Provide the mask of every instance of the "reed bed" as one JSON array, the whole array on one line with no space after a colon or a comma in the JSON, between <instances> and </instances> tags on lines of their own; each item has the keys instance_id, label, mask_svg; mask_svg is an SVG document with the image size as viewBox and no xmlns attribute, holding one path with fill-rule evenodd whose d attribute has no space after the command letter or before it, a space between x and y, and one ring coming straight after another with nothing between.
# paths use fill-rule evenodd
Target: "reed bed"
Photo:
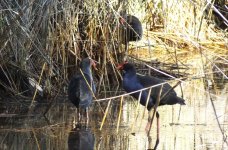
<instances>
[{"instance_id":1,"label":"reed bed","mask_svg":"<svg viewBox=\"0 0 228 150\"><path fill-rule=\"evenodd\" d=\"M0 84L13 95L33 97L29 104L31 107L36 97L40 98L37 93L37 88L33 88L27 95L22 94L30 88L29 80L26 87L19 86L24 83L24 77L33 79L37 81L36 86L42 87L43 91L43 97L48 97L47 101L51 101L50 97L55 97L58 95L65 95L69 79L73 76L78 69L78 65L81 59L88 56L99 62L98 67L98 71L93 72L97 82L97 92L112 90L112 87L118 87L121 76L115 67L117 63L122 62L125 58L130 59L134 58L147 64L154 60L171 65L161 66L155 66L167 70L172 70L173 65L176 65L177 70L183 66L188 67L189 71L184 77L191 78L193 75L191 66L195 58L201 58L202 72L206 74L211 71L219 71L227 81L227 70L220 69L228 63L227 57L228 53L227 32L216 28L206 20L205 11L209 3L198 0L194 1L156 0L158 1L136 1L130 0L126 1L86 0L63 0L65 1L54 0L14 1L2 0L0 4L0 66L3 76L7 78L7 83L1 80ZM141 41L135 42L131 42L128 51L125 53L125 46L121 41L121 27L119 21L120 11L125 11L140 18L143 24L144 33ZM109 98L105 95L98 94L96 101L106 101L106 109L101 126L101 130L109 109L111 99L117 98L115 97ZM121 111L120 107L119 112L117 126L117 132L119 129ZM129 94L119 96L120 106L122 106L123 97Z\"/></svg>"},{"instance_id":2,"label":"reed bed","mask_svg":"<svg viewBox=\"0 0 228 150\"><path fill-rule=\"evenodd\" d=\"M154 59L175 63L178 61L185 63L189 58L193 58L202 53L209 57L223 57L226 62L227 50L227 33L217 29L207 23L204 12L208 4L197 0L194 4L192 1L179 2L173 1L150 1L146 2L136 1L114 1L110 2L106 1L79 1L75 0L59 1L32 1L14 2L3 0L0 5L1 39L1 67L7 77L19 70L23 72L23 76L34 78L44 90L45 94L51 96L57 93L65 93L67 84L69 79L77 70L78 64L83 57L89 56L95 59L99 62L98 82L98 89L103 90L112 84L109 78L110 74L114 74L113 80L118 80L119 74L115 68L115 64L122 61L124 54L124 47L119 40L121 36L119 31L121 28L118 21L120 16L119 11L126 11L131 14L138 16L144 24L144 35L142 41L132 43L129 49L129 55L144 56L139 59L146 59L150 61ZM20 92L17 85L8 87L14 94ZM18 67L11 73L5 69L12 66ZM21 83L13 83L16 79L11 79L11 85L19 84Z\"/></svg>"}]
</instances>

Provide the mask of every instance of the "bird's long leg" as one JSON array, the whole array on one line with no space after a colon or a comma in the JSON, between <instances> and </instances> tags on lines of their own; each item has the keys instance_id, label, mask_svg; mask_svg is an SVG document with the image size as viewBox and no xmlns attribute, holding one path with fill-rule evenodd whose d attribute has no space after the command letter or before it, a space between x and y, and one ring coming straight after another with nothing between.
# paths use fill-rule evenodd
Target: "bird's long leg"
<instances>
[{"instance_id":1,"label":"bird's long leg","mask_svg":"<svg viewBox=\"0 0 228 150\"><path fill-rule=\"evenodd\" d=\"M159 125L160 127L159 118L159 114L156 110L156 114L157 126L157 137L156 142L154 148L154 150L156 150L159 143L160 137L160 129Z\"/></svg>"},{"instance_id":2,"label":"bird's long leg","mask_svg":"<svg viewBox=\"0 0 228 150\"><path fill-rule=\"evenodd\" d=\"M78 116L77 120L78 122L82 122L81 121L80 108L77 108L77 118Z\"/></svg>"},{"instance_id":3,"label":"bird's long leg","mask_svg":"<svg viewBox=\"0 0 228 150\"><path fill-rule=\"evenodd\" d=\"M85 109L86 113L86 127L88 127L89 119L89 115L88 108Z\"/></svg>"},{"instance_id":4,"label":"bird's long leg","mask_svg":"<svg viewBox=\"0 0 228 150\"><path fill-rule=\"evenodd\" d=\"M155 105L154 104L154 109L153 114L151 119L150 114L150 110L149 113L148 122L146 128L146 129L148 136L149 136L151 128L151 124L152 125L155 114L156 112L156 118L158 116L159 118L159 115L157 111L157 107L159 106L160 99L162 91L163 85L161 85L158 95L158 97L157 97Z\"/></svg>"},{"instance_id":5,"label":"bird's long leg","mask_svg":"<svg viewBox=\"0 0 228 150\"><path fill-rule=\"evenodd\" d=\"M159 114L156 110L156 114L157 126L157 137L155 145L153 149L154 150L156 150L159 143L160 137L159 138L160 132L159 128L160 129L159 125L160 127L159 123L160 125L159 120ZM146 128L148 128L148 130L150 130L151 128L152 122L154 117L154 112L152 117L150 117L150 111L149 114L147 126ZM147 150L152 150L151 145L152 140L150 134L149 136L149 131L148 131L148 138L149 146Z\"/></svg>"},{"instance_id":6,"label":"bird's long leg","mask_svg":"<svg viewBox=\"0 0 228 150\"><path fill-rule=\"evenodd\" d=\"M145 128L146 133L148 134L148 133L150 129L152 124L152 120L154 116L151 116L151 111L148 111L148 120L147 124Z\"/></svg>"},{"instance_id":7,"label":"bird's long leg","mask_svg":"<svg viewBox=\"0 0 228 150\"><path fill-rule=\"evenodd\" d=\"M149 136L152 125L155 115L155 113L157 113L156 109L155 108L151 117L151 111L148 112L148 120L145 130L148 136ZM156 116L157 118L157 115Z\"/></svg>"}]
</instances>

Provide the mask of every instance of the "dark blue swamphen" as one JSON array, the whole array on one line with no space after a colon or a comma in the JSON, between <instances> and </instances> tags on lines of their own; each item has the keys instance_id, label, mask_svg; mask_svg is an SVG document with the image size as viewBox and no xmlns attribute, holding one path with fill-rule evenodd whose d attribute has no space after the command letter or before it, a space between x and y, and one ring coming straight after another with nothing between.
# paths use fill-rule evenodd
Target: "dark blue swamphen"
<instances>
[{"instance_id":1,"label":"dark blue swamphen","mask_svg":"<svg viewBox=\"0 0 228 150\"><path fill-rule=\"evenodd\" d=\"M121 36L121 41L125 46L125 52L127 52L128 46L130 41L137 41L141 40L143 32L142 25L139 19L136 17L132 15L125 15L127 14L123 15L124 16L120 18L120 23L122 24L121 33L120 32Z\"/></svg>"},{"instance_id":2,"label":"dark blue swamphen","mask_svg":"<svg viewBox=\"0 0 228 150\"><path fill-rule=\"evenodd\" d=\"M121 18L120 17L120 22L123 26L125 30L124 31L123 35L124 35L123 43L125 44L129 42L130 41L137 41L141 40L143 32L142 25L140 21L136 16L130 15L126 15Z\"/></svg>"},{"instance_id":3,"label":"dark blue swamphen","mask_svg":"<svg viewBox=\"0 0 228 150\"><path fill-rule=\"evenodd\" d=\"M163 83L164 81L158 78L150 76L145 76L137 74L136 75L136 70L133 64L125 62L117 67L120 69L124 71L123 76L123 87L126 92L132 92L138 90L155 85ZM171 105L178 104L185 105L185 103L183 99L179 97L178 97L176 93L168 83L167 83L163 85L161 96L165 95L160 101L159 106L164 105ZM148 102L148 105L147 108L149 112L153 107L154 106L159 93L160 89L161 86L155 86L157 87L153 87L151 93L150 98ZM140 101L140 103L144 106L146 105L148 90L144 90L142 93ZM135 93L131 94L134 98L138 99L140 92ZM169 91L169 92L166 96L165 94Z\"/></svg>"},{"instance_id":4,"label":"dark blue swamphen","mask_svg":"<svg viewBox=\"0 0 228 150\"><path fill-rule=\"evenodd\" d=\"M145 76L136 74L136 70L133 64L125 62L126 63L119 64L117 68L117 69L122 70L123 70L123 88L127 93L131 92L155 85L163 83L164 81L155 77L149 76ZM177 96L176 92L173 89L168 83L164 84L163 85L162 90L160 96L161 98L159 103L158 106L165 105L172 105L176 104L185 105L185 100ZM158 98L161 87L162 86L157 86L152 88L148 102L147 109L149 111L154 107L157 99ZM149 93L149 89L147 90L143 90L141 94L140 103L144 106L146 106L147 98ZM155 150L159 142L159 116L158 112L156 112L157 122L157 136L158 136L155 147ZM140 92L139 92L131 94L134 98L138 100L139 96L140 96ZM148 131L151 125L151 119L149 116L146 130Z\"/></svg>"},{"instance_id":5,"label":"dark blue swamphen","mask_svg":"<svg viewBox=\"0 0 228 150\"><path fill-rule=\"evenodd\" d=\"M80 69L81 69L78 74L75 75L71 80L68 87L68 97L71 102L76 106L79 111L80 112L80 108L85 110L87 115L86 118L88 122L88 108L92 102L93 97L96 92L96 88L94 83L91 70L91 66L93 66L96 70L96 65L95 61L87 57L88 58L83 59L80 65ZM80 113L77 113L79 114L79 118L80 117Z\"/></svg>"}]
</instances>

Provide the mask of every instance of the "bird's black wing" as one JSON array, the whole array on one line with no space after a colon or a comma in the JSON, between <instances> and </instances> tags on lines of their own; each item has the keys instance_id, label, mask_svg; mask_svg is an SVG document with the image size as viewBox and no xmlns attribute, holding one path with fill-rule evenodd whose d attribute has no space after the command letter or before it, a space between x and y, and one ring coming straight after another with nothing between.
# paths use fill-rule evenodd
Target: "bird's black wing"
<instances>
[{"instance_id":1,"label":"bird's black wing","mask_svg":"<svg viewBox=\"0 0 228 150\"><path fill-rule=\"evenodd\" d=\"M91 90L93 90L93 80L92 82L89 76L90 75L85 74L84 73L84 78L82 75L82 79L80 81L80 105L79 103L80 107L84 108L88 107L91 103L93 98L93 95Z\"/></svg>"},{"instance_id":2,"label":"bird's black wing","mask_svg":"<svg viewBox=\"0 0 228 150\"><path fill-rule=\"evenodd\" d=\"M68 88L68 97L71 102L78 108L79 107L80 97L80 83L82 79L83 78L79 75L77 75L73 77L70 81Z\"/></svg>"},{"instance_id":3,"label":"bird's black wing","mask_svg":"<svg viewBox=\"0 0 228 150\"><path fill-rule=\"evenodd\" d=\"M163 85L161 96L160 103L159 105L170 105L174 104L179 103L179 97L177 97L176 93L168 83L164 84ZM163 83L166 81L156 78L157 77L147 76L137 75L138 78L141 84L145 87L147 87ZM155 86L157 87L153 87L151 93L151 97L152 97L155 102L158 96L159 92L159 91L161 87L162 86Z\"/></svg>"},{"instance_id":4,"label":"bird's black wing","mask_svg":"<svg viewBox=\"0 0 228 150\"><path fill-rule=\"evenodd\" d=\"M88 86L91 86L91 82L92 82L89 76L90 75L84 74L84 77L82 74L78 74L72 78L69 85L68 90L68 96L70 101L77 107L79 107L79 106L84 108L85 107L89 107L87 106L91 103L92 99L93 96L91 91L91 87ZM94 88L96 87L92 87L92 89Z\"/></svg>"}]
</instances>

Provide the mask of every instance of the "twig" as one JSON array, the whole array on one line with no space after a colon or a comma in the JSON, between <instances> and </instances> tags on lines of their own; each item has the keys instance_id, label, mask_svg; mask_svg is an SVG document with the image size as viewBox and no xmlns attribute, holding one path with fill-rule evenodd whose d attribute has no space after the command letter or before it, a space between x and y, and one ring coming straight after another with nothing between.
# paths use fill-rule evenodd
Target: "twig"
<instances>
[{"instance_id":1,"label":"twig","mask_svg":"<svg viewBox=\"0 0 228 150\"><path fill-rule=\"evenodd\" d=\"M227 144L228 147L228 143L226 139L228 138L226 137L224 132L225 131L223 131L219 121L218 118L218 117L215 107L212 97L211 98L212 95L210 91L208 85L207 87L207 93L209 94L211 105L212 103L212 107L216 118L217 123L223 137L223 141ZM203 60L202 56L205 56L207 58L203 52L202 46L200 45L199 44L199 49L200 51L202 64L203 64ZM203 65L203 71L205 71L205 67ZM205 75L205 79L207 79L207 77L209 76ZM210 62L212 63L211 60Z\"/></svg>"},{"instance_id":2,"label":"twig","mask_svg":"<svg viewBox=\"0 0 228 150\"><path fill-rule=\"evenodd\" d=\"M84 75L83 71L82 71L80 67L80 71L83 77L87 84L87 85L89 88L92 94L96 101L97 99L93 91L91 86L93 85L90 85ZM98 105L102 111L103 114L104 112L99 102L98 103L97 101Z\"/></svg>"},{"instance_id":3,"label":"twig","mask_svg":"<svg viewBox=\"0 0 228 150\"><path fill-rule=\"evenodd\" d=\"M150 119L151 123L150 121L150 126L148 132L148 136L149 136L151 129L154 117L157 110L158 104L159 106L160 98L162 91L163 85L162 85L159 91L158 98L157 96L156 102L154 106L154 110L153 113L151 121Z\"/></svg>"},{"instance_id":4,"label":"twig","mask_svg":"<svg viewBox=\"0 0 228 150\"><path fill-rule=\"evenodd\" d=\"M41 73L39 79L38 84L39 86L43 75L43 73L46 67L46 61L43 65ZM31 110L31 106L32 107L37 93L38 89L36 88L34 93L32 101L29 107Z\"/></svg>"},{"instance_id":5,"label":"twig","mask_svg":"<svg viewBox=\"0 0 228 150\"><path fill-rule=\"evenodd\" d=\"M117 134L119 130L120 119L122 110L123 97L122 95L120 102L119 114L118 118L117 127Z\"/></svg>"},{"instance_id":6,"label":"twig","mask_svg":"<svg viewBox=\"0 0 228 150\"><path fill-rule=\"evenodd\" d=\"M102 130L102 128L104 124L108 111L109 107L110 107L111 99L110 99L106 108L104 116L102 120L102 122L99 130Z\"/></svg>"},{"instance_id":7,"label":"twig","mask_svg":"<svg viewBox=\"0 0 228 150\"><path fill-rule=\"evenodd\" d=\"M138 98L136 110L137 116L136 116L134 121L132 122L131 131L132 133L134 129L134 124L135 124L138 117L139 111L138 113L140 103L141 95L142 95L142 91L141 90Z\"/></svg>"},{"instance_id":8,"label":"twig","mask_svg":"<svg viewBox=\"0 0 228 150\"><path fill-rule=\"evenodd\" d=\"M104 101L118 98L122 96L127 96L132 94L135 93L149 89L155 87L160 86L164 84L168 83L171 81L166 81L168 82L165 82L151 86L144 88L142 88L142 89L127 93L116 96L105 98L99 99L94 101Z\"/></svg>"},{"instance_id":9,"label":"twig","mask_svg":"<svg viewBox=\"0 0 228 150\"><path fill-rule=\"evenodd\" d=\"M228 143L226 139L227 139L227 136L224 131L223 131L220 123L218 117L215 107L213 100L210 94L209 93L210 99L210 103L211 101L212 106L216 119L218 126L222 134L223 138L223 140L227 145L228 147Z\"/></svg>"},{"instance_id":10,"label":"twig","mask_svg":"<svg viewBox=\"0 0 228 150\"><path fill-rule=\"evenodd\" d=\"M37 146L38 150L41 150L38 140L35 133L34 129L32 129L32 132Z\"/></svg>"},{"instance_id":11,"label":"twig","mask_svg":"<svg viewBox=\"0 0 228 150\"><path fill-rule=\"evenodd\" d=\"M147 98L146 105L145 105L142 119L143 119L148 105L148 103L151 97L151 94L152 88L150 88L148 93Z\"/></svg>"}]
</instances>

